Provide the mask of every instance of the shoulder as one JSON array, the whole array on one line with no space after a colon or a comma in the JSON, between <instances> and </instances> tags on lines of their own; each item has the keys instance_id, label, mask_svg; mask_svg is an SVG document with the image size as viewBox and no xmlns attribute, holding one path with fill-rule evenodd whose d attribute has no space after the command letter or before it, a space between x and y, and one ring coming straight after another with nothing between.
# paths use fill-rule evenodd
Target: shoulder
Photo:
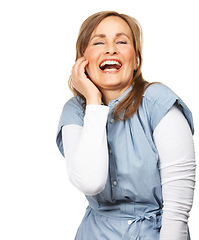
<instances>
[{"instance_id":1,"label":"shoulder","mask_svg":"<svg viewBox=\"0 0 199 240\"><path fill-rule=\"evenodd\" d=\"M176 98L176 95L170 88L163 84L159 83L153 83L147 87L143 95L143 98L147 100L151 101L155 103L155 102L159 103L158 102L162 103L161 102L169 99Z\"/></svg>"},{"instance_id":2,"label":"shoulder","mask_svg":"<svg viewBox=\"0 0 199 240\"><path fill-rule=\"evenodd\" d=\"M80 108L81 109L84 102L84 101L81 97L77 96L75 96L71 98L65 103L64 107L73 107Z\"/></svg>"},{"instance_id":3,"label":"shoulder","mask_svg":"<svg viewBox=\"0 0 199 240\"><path fill-rule=\"evenodd\" d=\"M68 100L65 104L62 111L59 124L61 126L70 124L74 124L81 125L83 124L83 120L85 112L83 106L83 99L78 96L75 96Z\"/></svg>"},{"instance_id":4,"label":"shoulder","mask_svg":"<svg viewBox=\"0 0 199 240\"><path fill-rule=\"evenodd\" d=\"M160 121L166 114L179 98L178 97L171 89L163 84L159 83L153 83L148 86L143 95L142 103L141 106L142 108L146 113L147 118L153 131Z\"/></svg>"},{"instance_id":5,"label":"shoulder","mask_svg":"<svg viewBox=\"0 0 199 240\"><path fill-rule=\"evenodd\" d=\"M74 96L76 97L73 97L66 102L63 108L63 112L80 112L78 113L82 112L83 114L84 110L83 105L84 104L84 100L78 96Z\"/></svg>"},{"instance_id":6,"label":"shoulder","mask_svg":"<svg viewBox=\"0 0 199 240\"><path fill-rule=\"evenodd\" d=\"M58 148L64 157L63 143L62 140L62 127L66 125L70 125L72 124L76 125L83 126L84 110L82 106L83 102L83 99L78 96L75 96L68 100L65 104L62 111L59 122L58 127L56 140Z\"/></svg>"},{"instance_id":7,"label":"shoulder","mask_svg":"<svg viewBox=\"0 0 199 240\"><path fill-rule=\"evenodd\" d=\"M188 121L192 130L192 132L194 132L193 125L193 121L191 112L189 109L179 96L174 93L170 88L163 84L159 83L154 83L150 85L149 85L145 91L143 95L143 99L142 101L141 108L145 110L147 114L147 115L153 130L154 130L160 121L172 107L175 104L181 110Z\"/></svg>"}]
</instances>

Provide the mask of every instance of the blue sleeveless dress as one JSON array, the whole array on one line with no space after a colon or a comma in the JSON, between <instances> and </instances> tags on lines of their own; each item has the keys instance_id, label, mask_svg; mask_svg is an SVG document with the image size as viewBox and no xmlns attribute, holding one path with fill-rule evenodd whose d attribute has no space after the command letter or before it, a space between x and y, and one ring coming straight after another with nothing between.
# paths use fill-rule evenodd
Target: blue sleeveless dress
<instances>
[{"instance_id":1,"label":"blue sleeveless dress","mask_svg":"<svg viewBox=\"0 0 199 240\"><path fill-rule=\"evenodd\" d=\"M159 240L163 204L160 175L158 165L159 156L153 140L153 132L160 121L174 104L177 104L179 108L183 113L187 120L191 129L192 133L194 132L191 112L185 104L176 94L163 84L152 84L145 92L141 103L138 110L133 117L125 121L118 121L113 119L112 110L131 90L132 86L121 96L117 99L109 102L110 109L107 122L107 133L109 157L109 173L105 189L100 193L95 196L86 196L89 204L84 217L76 235L76 240ZM58 128L57 137L57 144L60 151L64 157L61 130L62 126L69 124L75 124L83 126L84 116L84 112L81 106L81 99L78 97L74 97L65 104L62 112Z\"/></svg>"}]
</instances>

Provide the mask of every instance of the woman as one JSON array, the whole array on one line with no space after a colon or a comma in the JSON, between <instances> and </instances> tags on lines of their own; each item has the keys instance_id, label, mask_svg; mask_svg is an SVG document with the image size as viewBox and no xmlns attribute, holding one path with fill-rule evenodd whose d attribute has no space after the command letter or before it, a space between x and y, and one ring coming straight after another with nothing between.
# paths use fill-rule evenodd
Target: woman
<instances>
[{"instance_id":1,"label":"woman","mask_svg":"<svg viewBox=\"0 0 199 240\"><path fill-rule=\"evenodd\" d=\"M76 62L72 70L72 76L70 80L70 86L76 96L69 100L64 107L59 124L57 138L57 144L61 152L66 159L69 178L74 185L85 194L89 204L76 236L75 240L132 240L136 239L143 240L185 240L189 239L188 227L187 222L193 199L193 192L195 181L194 176L195 172L194 149L192 135L194 131L191 112L179 97L167 87L158 83L150 84L143 79L141 71L142 59L142 43L141 28L136 20L126 15L113 12L100 12L91 16L82 24L76 46Z\"/></svg>"}]
</instances>

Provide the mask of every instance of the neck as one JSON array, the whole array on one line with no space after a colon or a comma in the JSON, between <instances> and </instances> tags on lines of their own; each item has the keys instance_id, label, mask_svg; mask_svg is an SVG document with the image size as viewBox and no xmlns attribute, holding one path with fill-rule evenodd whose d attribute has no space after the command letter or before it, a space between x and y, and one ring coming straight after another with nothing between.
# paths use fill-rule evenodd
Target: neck
<instances>
[{"instance_id":1,"label":"neck","mask_svg":"<svg viewBox=\"0 0 199 240\"><path fill-rule=\"evenodd\" d=\"M128 85L127 87L120 89L110 89L112 90L108 89L110 90L104 89L100 89L101 92L103 97L102 96L103 102L104 104L108 106L108 105L111 100L115 100L119 98L129 87Z\"/></svg>"}]
</instances>

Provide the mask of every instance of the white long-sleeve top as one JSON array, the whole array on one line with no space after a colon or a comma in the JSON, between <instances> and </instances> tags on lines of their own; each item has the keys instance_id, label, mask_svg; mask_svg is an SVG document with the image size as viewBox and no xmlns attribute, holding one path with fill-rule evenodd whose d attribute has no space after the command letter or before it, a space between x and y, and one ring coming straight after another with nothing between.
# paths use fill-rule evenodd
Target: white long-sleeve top
<instances>
[{"instance_id":1,"label":"white long-sleeve top","mask_svg":"<svg viewBox=\"0 0 199 240\"><path fill-rule=\"evenodd\" d=\"M161 176L163 200L164 206L163 210L162 225L160 236L160 240L187 240L187 223L193 200L193 196L195 181L195 162L193 138L190 128L184 116L176 106L173 106L160 122L153 133L154 140L159 154L159 167ZM88 195L95 195L103 190L105 186L108 173L108 151L106 135L106 123L108 115L109 107L98 105L87 105L84 120L84 126L74 125L67 125L62 128L63 145L67 163L68 174L71 181L79 190Z\"/></svg>"},{"instance_id":2,"label":"white long-sleeve top","mask_svg":"<svg viewBox=\"0 0 199 240\"><path fill-rule=\"evenodd\" d=\"M67 161L67 169L69 178L72 183L82 192L87 195L95 195L101 192L104 188L106 183L108 172L108 152L106 132L106 125L109 108L110 107L98 105L87 105L84 120L84 126L82 127L78 125L67 125L62 128L62 133L64 152L65 157Z\"/></svg>"}]
</instances>

